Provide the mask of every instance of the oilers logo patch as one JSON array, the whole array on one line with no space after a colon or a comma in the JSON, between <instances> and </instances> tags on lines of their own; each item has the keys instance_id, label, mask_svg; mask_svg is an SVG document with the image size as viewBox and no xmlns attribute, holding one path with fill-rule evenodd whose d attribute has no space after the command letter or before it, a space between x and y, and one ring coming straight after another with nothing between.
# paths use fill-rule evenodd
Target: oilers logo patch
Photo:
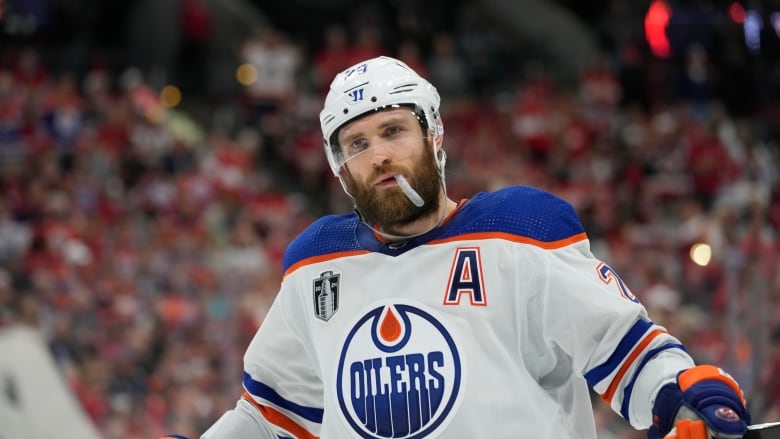
<instances>
[{"instance_id":1,"label":"oilers logo patch","mask_svg":"<svg viewBox=\"0 0 780 439\"><path fill-rule=\"evenodd\" d=\"M315 316L321 320L328 321L334 315L338 308L340 274L335 274L331 271L322 272L319 278L314 279L313 286L313 299Z\"/></svg>"},{"instance_id":2,"label":"oilers logo patch","mask_svg":"<svg viewBox=\"0 0 780 439\"><path fill-rule=\"evenodd\" d=\"M360 437L373 439L384 438L425 438L446 425L459 401L463 386L464 366L453 337L444 325L427 311L411 304L386 304L371 309L357 321L345 339L336 369L337 397L343 417Z\"/></svg>"}]
</instances>

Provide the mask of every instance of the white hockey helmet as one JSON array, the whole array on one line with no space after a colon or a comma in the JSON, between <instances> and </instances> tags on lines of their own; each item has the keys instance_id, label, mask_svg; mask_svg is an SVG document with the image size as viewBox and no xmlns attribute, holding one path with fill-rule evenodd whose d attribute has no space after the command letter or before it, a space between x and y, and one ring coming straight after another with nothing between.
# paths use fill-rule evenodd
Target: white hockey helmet
<instances>
[{"instance_id":1,"label":"white hockey helmet","mask_svg":"<svg viewBox=\"0 0 780 439\"><path fill-rule=\"evenodd\" d=\"M347 123L365 114L394 106L407 105L413 108L425 130L431 130L434 136L433 149L440 146L443 133L443 126L439 113L440 97L435 87L400 60L383 55L357 64L338 74L332 82L320 115L320 120L325 152L334 175L338 177L345 160L337 141L338 131ZM440 172L444 171L444 153L437 154Z\"/></svg>"}]
</instances>

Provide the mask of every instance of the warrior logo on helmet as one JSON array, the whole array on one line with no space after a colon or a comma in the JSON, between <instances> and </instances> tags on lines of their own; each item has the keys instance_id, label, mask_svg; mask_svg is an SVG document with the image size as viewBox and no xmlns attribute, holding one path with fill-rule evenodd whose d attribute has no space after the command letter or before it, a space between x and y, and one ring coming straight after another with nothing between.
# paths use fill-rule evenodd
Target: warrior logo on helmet
<instances>
[{"instance_id":1,"label":"warrior logo on helmet","mask_svg":"<svg viewBox=\"0 0 780 439\"><path fill-rule=\"evenodd\" d=\"M352 98L353 102L362 101L363 99L364 92L364 88L358 88L360 89L353 90L348 93L348 95Z\"/></svg>"}]
</instances>

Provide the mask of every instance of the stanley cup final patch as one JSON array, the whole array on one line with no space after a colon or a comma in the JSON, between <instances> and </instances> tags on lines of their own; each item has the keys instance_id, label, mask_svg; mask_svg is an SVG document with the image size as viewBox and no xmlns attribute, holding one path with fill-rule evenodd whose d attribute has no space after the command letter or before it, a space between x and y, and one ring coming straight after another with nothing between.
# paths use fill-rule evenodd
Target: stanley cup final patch
<instances>
[{"instance_id":1,"label":"stanley cup final patch","mask_svg":"<svg viewBox=\"0 0 780 439\"><path fill-rule=\"evenodd\" d=\"M316 317L322 320L327 321L334 315L338 308L338 294L340 278L340 274L335 274L331 271L326 271L321 274L319 278L314 279L313 286L313 295L314 309Z\"/></svg>"}]
</instances>

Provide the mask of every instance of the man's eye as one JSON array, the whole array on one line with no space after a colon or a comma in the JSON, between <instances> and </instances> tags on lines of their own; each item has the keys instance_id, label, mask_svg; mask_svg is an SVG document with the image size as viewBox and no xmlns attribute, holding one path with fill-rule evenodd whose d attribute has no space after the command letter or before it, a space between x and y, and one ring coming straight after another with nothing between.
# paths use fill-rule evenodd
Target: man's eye
<instances>
[{"instance_id":1,"label":"man's eye","mask_svg":"<svg viewBox=\"0 0 780 439\"><path fill-rule=\"evenodd\" d=\"M391 126L386 129L386 135L394 135L399 133L403 130L402 129L400 126Z\"/></svg>"},{"instance_id":2,"label":"man's eye","mask_svg":"<svg viewBox=\"0 0 780 439\"><path fill-rule=\"evenodd\" d=\"M367 148L369 143L367 139L363 138L353 140L350 144L350 149L354 151L359 151L364 149Z\"/></svg>"}]
</instances>

